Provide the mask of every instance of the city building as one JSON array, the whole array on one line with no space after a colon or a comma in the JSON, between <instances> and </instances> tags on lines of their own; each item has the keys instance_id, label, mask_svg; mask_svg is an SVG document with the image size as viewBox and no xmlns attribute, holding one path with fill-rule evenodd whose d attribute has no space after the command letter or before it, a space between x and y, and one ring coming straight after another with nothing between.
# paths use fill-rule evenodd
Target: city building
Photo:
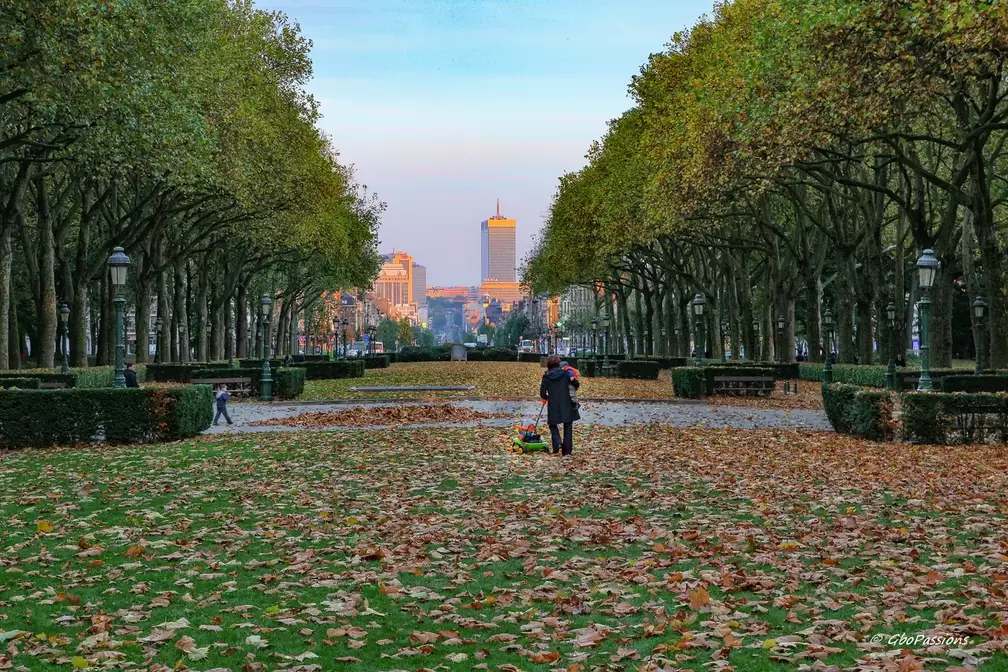
<instances>
[{"instance_id":1,"label":"city building","mask_svg":"<svg viewBox=\"0 0 1008 672\"><path fill-rule=\"evenodd\" d=\"M502 304L509 304L520 301L523 295L519 282L512 282L492 280L486 280L479 286L478 291L479 296L488 296L493 299L497 299Z\"/></svg>"},{"instance_id":2,"label":"city building","mask_svg":"<svg viewBox=\"0 0 1008 672\"><path fill-rule=\"evenodd\" d=\"M503 217L500 213L500 204L497 200L497 213L481 223L481 281L493 280L505 282L513 282L517 281L516 270L516 220Z\"/></svg>"},{"instance_id":3,"label":"city building","mask_svg":"<svg viewBox=\"0 0 1008 672\"><path fill-rule=\"evenodd\" d=\"M419 307L425 306L427 301L426 267L412 262L412 290L411 301Z\"/></svg>"}]
</instances>

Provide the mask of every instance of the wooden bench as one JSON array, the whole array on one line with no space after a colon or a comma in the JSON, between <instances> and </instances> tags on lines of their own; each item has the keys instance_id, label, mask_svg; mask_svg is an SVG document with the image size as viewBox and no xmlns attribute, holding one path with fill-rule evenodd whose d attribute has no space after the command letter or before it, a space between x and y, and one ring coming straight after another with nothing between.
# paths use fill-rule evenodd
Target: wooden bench
<instances>
[{"instance_id":1,"label":"wooden bench","mask_svg":"<svg viewBox=\"0 0 1008 672\"><path fill-rule=\"evenodd\" d=\"M40 383L39 389L66 389L66 383L58 381L45 381Z\"/></svg>"},{"instance_id":2,"label":"wooden bench","mask_svg":"<svg viewBox=\"0 0 1008 672\"><path fill-rule=\"evenodd\" d=\"M773 376L714 376L714 394L748 394L752 392L759 394L771 394L775 388L775 382Z\"/></svg>"},{"instance_id":3,"label":"wooden bench","mask_svg":"<svg viewBox=\"0 0 1008 672\"><path fill-rule=\"evenodd\" d=\"M205 384L210 385L216 389L217 386L223 384L227 386L229 394L241 396L251 394L252 390L251 385L252 379L249 377L232 377L230 378L195 378L192 380L193 384Z\"/></svg>"}]
</instances>

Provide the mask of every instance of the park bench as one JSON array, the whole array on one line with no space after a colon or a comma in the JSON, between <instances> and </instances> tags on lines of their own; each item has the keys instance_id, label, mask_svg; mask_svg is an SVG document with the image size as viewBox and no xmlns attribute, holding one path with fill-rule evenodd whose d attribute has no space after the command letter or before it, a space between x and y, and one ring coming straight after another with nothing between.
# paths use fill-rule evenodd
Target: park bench
<instances>
[{"instance_id":1,"label":"park bench","mask_svg":"<svg viewBox=\"0 0 1008 672\"><path fill-rule=\"evenodd\" d=\"M228 392L235 396L239 396L251 394L252 390L251 385L252 381L250 377L223 377L219 378L201 378L193 379L193 384L205 384L213 386L215 388L219 385L223 384L227 386Z\"/></svg>"},{"instance_id":2,"label":"park bench","mask_svg":"<svg viewBox=\"0 0 1008 672\"><path fill-rule=\"evenodd\" d=\"M66 389L66 383L59 381L44 381L39 384L39 389Z\"/></svg>"},{"instance_id":3,"label":"park bench","mask_svg":"<svg viewBox=\"0 0 1008 672\"><path fill-rule=\"evenodd\" d=\"M714 394L748 394L752 392L758 394L770 394L775 388L774 378L770 376L714 376Z\"/></svg>"}]
</instances>

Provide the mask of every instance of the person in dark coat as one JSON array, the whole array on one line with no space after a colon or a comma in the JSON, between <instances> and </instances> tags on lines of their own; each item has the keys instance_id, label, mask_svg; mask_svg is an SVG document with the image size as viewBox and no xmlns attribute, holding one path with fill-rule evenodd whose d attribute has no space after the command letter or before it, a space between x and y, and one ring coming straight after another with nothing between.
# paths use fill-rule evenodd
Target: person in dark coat
<instances>
[{"instance_id":1,"label":"person in dark coat","mask_svg":"<svg viewBox=\"0 0 1008 672\"><path fill-rule=\"evenodd\" d=\"M554 354L548 356L546 360L547 371L543 375L540 387L540 398L547 402L547 420L551 433L553 453L561 452L565 457L572 454L572 440L573 422L581 419L571 400L569 389L571 385L576 389L581 385L577 379L571 379L561 367L559 357ZM559 428L563 424L563 438L561 442Z\"/></svg>"},{"instance_id":2,"label":"person in dark coat","mask_svg":"<svg viewBox=\"0 0 1008 672\"><path fill-rule=\"evenodd\" d=\"M139 386L134 363L128 363L124 372L125 384L126 388L138 388Z\"/></svg>"}]
</instances>

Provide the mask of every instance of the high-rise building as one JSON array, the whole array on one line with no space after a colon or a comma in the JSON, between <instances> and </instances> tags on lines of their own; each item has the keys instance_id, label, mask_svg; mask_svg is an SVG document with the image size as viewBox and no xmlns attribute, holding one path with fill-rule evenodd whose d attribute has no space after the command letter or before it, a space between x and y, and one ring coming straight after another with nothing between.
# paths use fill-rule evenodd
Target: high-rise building
<instances>
[{"instance_id":1,"label":"high-rise building","mask_svg":"<svg viewBox=\"0 0 1008 672\"><path fill-rule=\"evenodd\" d=\"M493 280L505 282L516 282L516 220L503 217L500 213L500 204L497 200L497 214L482 222L481 227L481 259L482 281Z\"/></svg>"},{"instance_id":2,"label":"high-rise building","mask_svg":"<svg viewBox=\"0 0 1008 672\"><path fill-rule=\"evenodd\" d=\"M412 300L419 306L425 306L427 298L426 271L426 267L415 263L412 264Z\"/></svg>"},{"instance_id":3,"label":"high-rise building","mask_svg":"<svg viewBox=\"0 0 1008 672\"><path fill-rule=\"evenodd\" d=\"M412 258L404 252L398 251L390 255L383 255L383 263L375 285L375 292L377 296L386 299L393 306L412 303L412 273L413 267Z\"/></svg>"}]
</instances>

